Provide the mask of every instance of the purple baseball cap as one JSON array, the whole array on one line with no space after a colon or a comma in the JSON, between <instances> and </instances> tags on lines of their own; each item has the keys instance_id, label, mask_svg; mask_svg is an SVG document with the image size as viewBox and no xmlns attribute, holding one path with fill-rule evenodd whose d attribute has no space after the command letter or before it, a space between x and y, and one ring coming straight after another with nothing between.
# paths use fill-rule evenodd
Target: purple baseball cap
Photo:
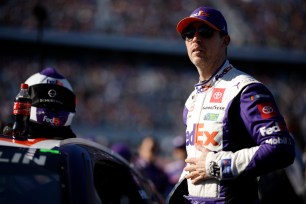
<instances>
[{"instance_id":1,"label":"purple baseball cap","mask_svg":"<svg viewBox=\"0 0 306 204\"><path fill-rule=\"evenodd\" d=\"M215 9L208 7L199 7L191 13L189 17L184 18L178 23L176 28L179 33L183 33L182 32L189 24L197 21L199 22L203 22L214 29L222 32L226 34L228 34L227 27L227 23L224 17L221 13L221 12Z\"/></svg>"}]
</instances>

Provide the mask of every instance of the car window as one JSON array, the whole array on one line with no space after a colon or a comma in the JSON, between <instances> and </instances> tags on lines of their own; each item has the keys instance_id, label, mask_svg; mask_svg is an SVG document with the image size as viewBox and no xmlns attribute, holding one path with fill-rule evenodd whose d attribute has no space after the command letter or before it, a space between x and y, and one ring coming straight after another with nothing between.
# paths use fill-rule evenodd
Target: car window
<instances>
[{"instance_id":1,"label":"car window","mask_svg":"<svg viewBox=\"0 0 306 204\"><path fill-rule=\"evenodd\" d=\"M60 182L60 176L59 172L60 166L59 152L55 150L34 149L28 148L21 148L1 146L0 151L0 203L14 203L18 204L24 203L39 204L43 203L48 204L61 203L62 199L61 194L62 190Z\"/></svg>"}]
</instances>

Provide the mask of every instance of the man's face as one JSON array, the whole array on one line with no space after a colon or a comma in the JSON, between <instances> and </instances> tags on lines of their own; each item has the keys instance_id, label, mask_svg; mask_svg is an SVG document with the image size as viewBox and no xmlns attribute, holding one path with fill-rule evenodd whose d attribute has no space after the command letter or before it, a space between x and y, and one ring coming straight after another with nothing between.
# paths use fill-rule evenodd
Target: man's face
<instances>
[{"instance_id":1,"label":"man's face","mask_svg":"<svg viewBox=\"0 0 306 204\"><path fill-rule=\"evenodd\" d=\"M214 30L206 25L205 23L199 22L193 22L182 32L187 31L187 36L185 42L189 58L193 64L197 67L204 63L209 64L217 62L215 61L223 60L224 56L225 56L227 44L224 41L226 36L221 36L219 31ZM195 28L197 31L194 35L194 30Z\"/></svg>"}]
</instances>

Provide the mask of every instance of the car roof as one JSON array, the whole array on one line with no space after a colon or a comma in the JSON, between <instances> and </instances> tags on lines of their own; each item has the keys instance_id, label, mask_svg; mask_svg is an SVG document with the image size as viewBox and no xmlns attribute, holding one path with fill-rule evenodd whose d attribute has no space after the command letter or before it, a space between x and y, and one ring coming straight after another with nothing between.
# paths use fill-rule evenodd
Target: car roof
<instances>
[{"instance_id":1,"label":"car roof","mask_svg":"<svg viewBox=\"0 0 306 204\"><path fill-rule=\"evenodd\" d=\"M0 137L0 145L6 146L19 147L37 148L52 149L60 146L60 140L49 139L45 138L39 138L23 140L19 140L13 139L9 137Z\"/></svg>"}]
</instances>

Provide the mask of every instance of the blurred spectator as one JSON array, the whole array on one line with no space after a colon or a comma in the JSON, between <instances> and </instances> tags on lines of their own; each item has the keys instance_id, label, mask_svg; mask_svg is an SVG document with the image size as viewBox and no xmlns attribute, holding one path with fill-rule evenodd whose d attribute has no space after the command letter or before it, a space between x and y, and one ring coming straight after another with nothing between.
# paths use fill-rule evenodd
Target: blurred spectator
<instances>
[{"instance_id":1,"label":"blurred spectator","mask_svg":"<svg viewBox=\"0 0 306 204\"><path fill-rule=\"evenodd\" d=\"M146 178L152 181L156 188L162 196L166 197L168 192L167 192L169 185L168 177L161 166L158 163L158 155L160 150L158 141L154 137L150 136L145 136L142 140L139 146L138 151L138 155L133 162L135 166L135 168L139 170L144 176Z\"/></svg>"},{"instance_id":2,"label":"blurred spectator","mask_svg":"<svg viewBox=\"0 0 306 204\"><path fill-rule=\"evenodd\" d=\"M129 146L123 143L118 143L120 142L116 143L111 146L111 150L117 153L125 159L126 159L127 162L132 162L132 153Z\"/></svg>"},{"instance_id":3,"label":"blurred spectator","mask_svg":"<svg viewBox=\"0 0 306 204\"><path fill-rule=\"evenodd\" d=\"M288 129L295 139L297 145L298 145L300 151L303 155L305 152L305 140L300 123L297 121L299 121L299 117L298 117L293 113L288 113L284 115Z\"/></svg>"},{"instance_id":4,"label":"blurred spectator","mask_svg":"<svg viewBox=\"0 0 306 204\"><path fill-rule=\"evenodd\" d=\"M172 188L178 182L182 172L186 164L185 161L187 155L186 150L185 138L181 136L176 136L172 141L173 148L172 151L172 155L173 161L172 161L165 166L165 171L168 175L171 187Z\"/></svg>"}]
</instances>

